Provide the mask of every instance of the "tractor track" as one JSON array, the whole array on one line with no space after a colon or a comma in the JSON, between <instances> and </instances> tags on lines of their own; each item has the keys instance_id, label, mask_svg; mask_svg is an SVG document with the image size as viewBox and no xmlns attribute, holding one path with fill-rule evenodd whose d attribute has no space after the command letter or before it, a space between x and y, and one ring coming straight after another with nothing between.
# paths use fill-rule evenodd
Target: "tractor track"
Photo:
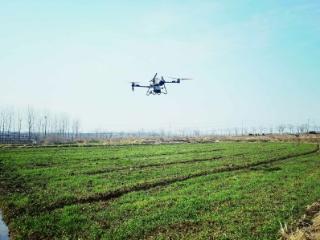
<instances>
[{"instance_id":1,"label":"tractor track","mask_svg":"<svg viewBox=\"0 0 320 240\"><path fill-rule=\"evenodd\" d=\"M203 162L216 160L229 158L231 157L235 157L244 156L251 152L241 152L243 153L238 153L230 155L224 156L215 156L210 158L196 159L187 160L179 161L174 161L170 162L162 163L145 164L134 166L127 166L121 167L107 168L91 171L84 172L83 174L88 175L94 175L107 173L119 171L130 170L137 170L152 167L162 167L179 164L189 164L199 162ZM269 152L269 150L265 150L263 151L258 152L261 153ZM206 152L198 152L201 153L208 153ZM281 150L282 149L277 149L277 151Z\"/></svg>"},{"instance_id":2,"label":"tractor track","mask_svg":"<svg viewBox=\"0 0 320 240\"><path fill-rule=\"evenodd\" d=\"M168 186L169 185L177 182L181 182L190 179L203 176L225 172L230 172L248 169L258 166L286 160L296 157L304 156L319 152L319 145L317 145L315 149L305 152L301 153L289 154L285 156L272 158L270 159L254 163L250 163L241 165L230 165L209 170L191 174L182 176L173 177L168 179L164 179L154 182L148 182L134 185L130 187L122 188L116 190L98 194L84 198L76 199L63 200L55 202L48 206L35 206L31 209L19 209L23 211L31 214L35 214L43 212L49 212L68 206L76 204L82 204L98 202L103 201L107 201L118 198L124 195L132 192L143 191L158 187Z\"/></svg>"},{"instance_id":3,"label":"tractor track","mask_svg":"<svg viewBox=\"0 0 320 240\"><path fill-rule=\"evenodd\" d=\"M137 170L145 168L154 167L164 167L170 165L182 164L186 164L198 162L203 162L215 160L224 159L230 157L234 157L243 156L249 153L247 152L243 152L245 153L239 153L231 155L225 156L215 156L210 158L196 159L169 162L165 163L160 163L148 164L133 166L118 167L116 168L108 168L92 171L85 172L84 174L89 175L93 175L106 173L118 171L129 170Z\"/></svg>"},{"instance_id":4,"label":"tractor track","mask_svg":"<svg viewBox=\"0 0 320 240\"><path fill-rule=\"evenodd\" d=\"M135 158L148 157L169 156L180 155L192 153L207 153L221 151L227 150L224 148L220 148L222 149L213 149L194 151L195 150L176 152L167 152L159 153L151 155L141 154L132 155L118 156L111 157L105 158L99 158L91 159L93 158L88 159L73 159L71 160L77 163L77 161L80 160L88 160L92 161L103 160L119 160L125 158ZM78 160L76 161L74 160Z\"/></svg>"},{"instance_id":5,"label":"tractor track","mask_svg":"<svg viewBox=\"0 0 320 240\"><path fill-rule=\"evenodd\" d=\"M199 162L209 161L216 160L224 158L223 156L217 156L213 157L204 159L196 159L188 160L178 161L163 163L146 164L144 165L120 167L116 168L102 169L94 171L86 172L85 174L89 175L93 175L111 172L117 171L128 170L133 170L146 168L153 167L159 167L171 165L180 164L185 164Z\"/></svg>"},{"instance_id":6,"label":"tractor track","mask_svg":"<svg viewBox=\"0 0 320 240\"><path fill-rule=\"evenodd\" d=\"M90 162L99 161L116 160L120 160L126 158L133 158L133 159L137 158L146 157L150 157L150 155L142 154L139 154L135 155L117 156L105 158L92 158L88 159L84 158L75 158L71 160L68 161L68 164L78 164L80 160L81 161L89 160ZM187 154L192 153L197 154L214 152L227 150L225 148L221 148L219 149L213 149L196 151L192 151L172 152L168 152L160 153L152 155L152 157L165 156L171 156ZM67 164L64 162L62 163L54 163L48 166L49 165L42 165L37 163L31 164L30 164L29 168L35 168L33 167L42 168L48 168L57 167ZM127 168L123 167L124 168L120 167L118 168L106 169L106 172L108 172L120 170L124 170ZM94 172L96 171L91 171L94 173L88 172L85 174L97 174L100 173L100 169L97 173ZM102 173L105 171L101 172Z\"/></svg>"}]
</instances>

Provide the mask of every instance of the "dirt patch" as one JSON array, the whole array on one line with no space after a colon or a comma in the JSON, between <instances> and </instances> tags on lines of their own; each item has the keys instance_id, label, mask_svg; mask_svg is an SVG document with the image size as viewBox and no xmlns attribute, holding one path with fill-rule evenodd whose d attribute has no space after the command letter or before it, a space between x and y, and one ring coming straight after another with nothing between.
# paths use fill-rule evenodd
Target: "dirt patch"
<instances>
[{"instance_id":1,"label":"dirt patch","mask_svg":"<svg viewBox=\"0 0 320 240\"><path fill-rule=\"evenodd\" d=\"M304 215L303 216L296 225L297 225L296 230L291 230L286 226L282 227L281 230L282 240L319 240L320 238L320 201L319 201L309 206L308 206Z\"/></svg>"}]
</instances>

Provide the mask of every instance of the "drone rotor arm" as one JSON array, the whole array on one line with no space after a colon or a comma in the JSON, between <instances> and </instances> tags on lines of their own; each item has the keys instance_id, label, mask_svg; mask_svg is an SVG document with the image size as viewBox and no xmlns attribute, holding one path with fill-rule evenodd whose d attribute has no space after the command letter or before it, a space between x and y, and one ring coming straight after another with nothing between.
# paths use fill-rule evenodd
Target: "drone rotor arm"
<instances>
[{"instance_id":1,"label":"drone rotor arm","mask_svg":"<svg viewBox=\"0 0 320 240\"><path fill-rule=\"evenodd\" d=\"M131 83L132 91L134 91L134 88L138 87L139 88L149 88L150 86L141 85L137 82L129 82Z\"/></svg>"},{"instance_id":2,"label":"drone rotor arm","mask_svg":"<svg viewBox=\"0 0 320 240\"><path fill-rule=\"evenodd\" d=\"M167 77L175 80L180 80L178 81L184 80L182 81L187 80L194 80L191 78L187 78L173 77Z\"/></svg>"},{"instance_id":3,"label":"drone rotor arm","mask_svg":"<svg viewBox=\"0 0 320 240\"><path fill-rule=\"evenodd\" d=\"M179 83L176 81L165 81L165 84L169 83L167 84L174 83Z\"/></svg>"},{"instance_id":4,"label":"drone rotor arm","mask_svg":"<svg viewBox=\"0 0 320 240\"><path fill-rule=\"evenodd\" d=\"M135 87L146 88L150 88L150 86L136 85L135 86Z\"/></svg>"},{"instance_id":5,"label":"drone rotor arm","mask_svg":"<svg viewBox=\"0 0 320 240\"><path fill-rule=\"evenodd\" d=\"M131 86L134 87L144 87L147 88L151 86L141 85L137 82L131 82Z\"/></svg>"}]
</instances>

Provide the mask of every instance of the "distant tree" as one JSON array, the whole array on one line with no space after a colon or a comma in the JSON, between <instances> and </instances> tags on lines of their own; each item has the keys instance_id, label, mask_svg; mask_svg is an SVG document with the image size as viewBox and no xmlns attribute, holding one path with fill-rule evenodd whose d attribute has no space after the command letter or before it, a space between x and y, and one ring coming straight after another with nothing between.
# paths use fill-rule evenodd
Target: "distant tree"
<instances>
[{"instance_id":1,"label":"distant tree","mask_svg":"<svg viewBox=\"0 0 320 240\"><path fill-rule=\"evenodd\" d=\"M261 135L265 133L265 128L262 126L259 127L260 132L260 136Z\"/></svg>"},{"instance_id":2,"label":"distant tree","mask_svg":"<svg viewBox=\"0 0 320 240\"><path fill-rule=\"evenodd\" d=\"M234 128L234 132L235 136L238 136L238 128Z\"/></svg>"},{"instance_id":3,"label":"distant tree","mask_svg":"<svg viewBox=\"0 0 320 240\"><path fill-rule=\"evenodd\" d=\"M63 120L64 124L63 123L65 131L63 132L65 132L64 136L67 140L69 138L70 130L70 122L68 117L66 115Z\"/></svg>"},{"instance_id":4,"label":"distant tree","mask_svg":"<svg viewBox=\"0 0 320 240\"><path fill-rule=\"evenodd\" d=\"M294 132L294 125L290 124L289 123L288 128L290 132L290 134L293 134Z\"/></svg>"},{"instance_id":5,"label":"distant tree","mask_svg":"<svg viewBox=\"0 0 320 240\"><path fill-rule=\"evenodd\" d=\"M35 133L36 131L39 136L42 135L43 127L43 115L42 117L41 113L37 112L39 113L35 114Z\"/></svg>"},{"instance_id":6,"label":"distant tree","mask_svg":"<svg viewBox=\"0 0 320 240\"><path fill-rule=\"evenodd\" d=\"M305 123L306 133L310 131L310 119L308 119L306 125Z\"/></svg>"},{"instance_id":7,"label":"distant tree","mask_svg":"<svg viewBox=\"0 0 320 240\"><path fill-rule=\"evenodd\" d=\"M72 138L78 138L80 126L80 124L79 120L73 120L72 125Z\"/></svg>"},{"instance_id":8,"label":"distant tree","mask_svg":"<svg viewBox=\"0 0 320 240\"><path fill-rule=\"evenodd\" d=\"M217 135L216 132L216 130L214 129L211 130L211 135L213 136Z\"/></svg>"},{"instance_id":9,"label":"distant tree","mask_svg":"<svg viewBox=\"0 0 320 240\"><path fill-rule=\"evenodd\" d=\"M193 136L197 137L200 136L200 131L198 130L193 130Z\"/></svg>"},{"instance_id":10,"label":"distant tree","mask_svg":"<svg viewBox=\"0 0 320 240\"><path fill-rule=\"evenodd\" d=\"M22 122L23 120L21 115L20 112L18 112L17 117L17 126L18 138L19 142L21 140L21 136Z\"/></svg>"},{"instance_id":11,"label":"distant tree","mask_svg":"<svg viewBox=\"0 0 320 240\"><path fill-rule=\"evenodd\" d=\"M7 113L7 127L6 132L9 134L12 130L14 119L14 112L13 110L9 110L8 108Z\"/></svg>"},{"instance_id":12,"label":"distant tree","mask_svg":"<svg viewBox=\"0 0 320 240\"><path fill-rule=\"evenodd\" d=\"M243 135L247 135L248 134L248 130L245 126L243 129Z\"/></svg>"},{"instance_id":13,"label":"distant tree","mask_svg":"<svg viewBox=\"0 0 320 240\"><path fill-rule=\"evenodd\" d=\"M43 128L44 132L44 135L45 139L47 135L48 123L48 117L47 113L44 117L44 125L43 126L44 130Z\"/></svg>"},{"instance_id":14,"label":"distant tree","mask_svg":"<svg viewBox=\"0 0 320 240\"><path fill-rule=\"evenodd\" d=\"M28 137L30 141L32 135L34 126L35 114L33 109L29 106L28 105L27 112L27 119L28 133Z\"/></svg>"},{"instance_id":15,"label":"distant tree","mask_svg":"<svg viewBox=\"0 0 320 240\"><path fill-rule=\"evenodd\" d=\"M1 127L0 125L1 129L1 134L4 134L6 128L7 122L7 113L5 109L2 109L0 115Z\"/></svg>"},{"instance_id":16,"label":"distant tree","mask_svg":"<svg viewBox=\"0 0 320 240\"><path fill-rule=\"evenodd\" d=\"M52 124L50 125L51 129L51 132L55 134L55 136L57 136L59 132L59 120L57 116L54 116L53 121L52 119Z\"/></svg>"},{"instance_id":17,"label":"distant tree","mask_svg":"<svg viewBox=\"0 0 320 240\"><path fill-rule=\"evenodd\" d=\"M68 115L67 117L64 113L63 116L62 114L59 120L59 133L60 137L64 139L68 138L69 132L69 120Z\"/></svg>"},{"instance_id":18,"label":"distant tree","mask_svg":"<svg viewBox=\"0 0 320 240\"><path fill-rule=\"evenodd\" d=\"M107 138L110 143L113 136L113 133L111 132L107 134L106 137Z\"/></svg>"},{"instance_id":19,"label":"distant tree","mask_svg":"<svg viewBox=\"0 0 320 240\"><path fill-rule=\"evenodd\" d=\"M299 134L301 134L306 133L308 128L306 124L302 124L298 126L297 125L297 130Z\"/></svg>"},{"instance_id":20,"label":"distant tree","mask_svg":"<svg viewBox=\"0 0 320 240\"><path fill-rule=\"evenodd\" d=\"M272 125L269 129L269 133L272 134L273 134L273 129Z\"/></svg>"},{"instance_id":21,"label":"distant tree","mask_svg":"<svg viewBox=\"0 0 320 240\"><path fill-rule=\"evenodd\" d=\"M278 133L281 134L283 134L286 128L287 127L283 124L279 125L277 129L278 129Z\"/></svg>"}]
</instances>

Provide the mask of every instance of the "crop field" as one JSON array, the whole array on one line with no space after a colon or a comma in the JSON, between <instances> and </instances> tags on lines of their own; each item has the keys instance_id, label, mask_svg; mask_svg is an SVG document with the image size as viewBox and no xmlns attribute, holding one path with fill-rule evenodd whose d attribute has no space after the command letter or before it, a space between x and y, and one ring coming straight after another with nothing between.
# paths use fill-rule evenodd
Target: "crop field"
<instances>
[{"instance_id":1,"label":"crop field","mask_svg":"<svg viewBox=\"0 0 320 240\"><path fill-rule=\"evenodd\" d=\"M0 206L10 230L10 238L15 239L260 239L279 239L280 223L292 224L303 214L305 207L320 198L320 163L319 146L315 144L270 142L221 142L217 143L105 146L77 147L73 146L0 148Z\"/></svg>"}]
</instances>

